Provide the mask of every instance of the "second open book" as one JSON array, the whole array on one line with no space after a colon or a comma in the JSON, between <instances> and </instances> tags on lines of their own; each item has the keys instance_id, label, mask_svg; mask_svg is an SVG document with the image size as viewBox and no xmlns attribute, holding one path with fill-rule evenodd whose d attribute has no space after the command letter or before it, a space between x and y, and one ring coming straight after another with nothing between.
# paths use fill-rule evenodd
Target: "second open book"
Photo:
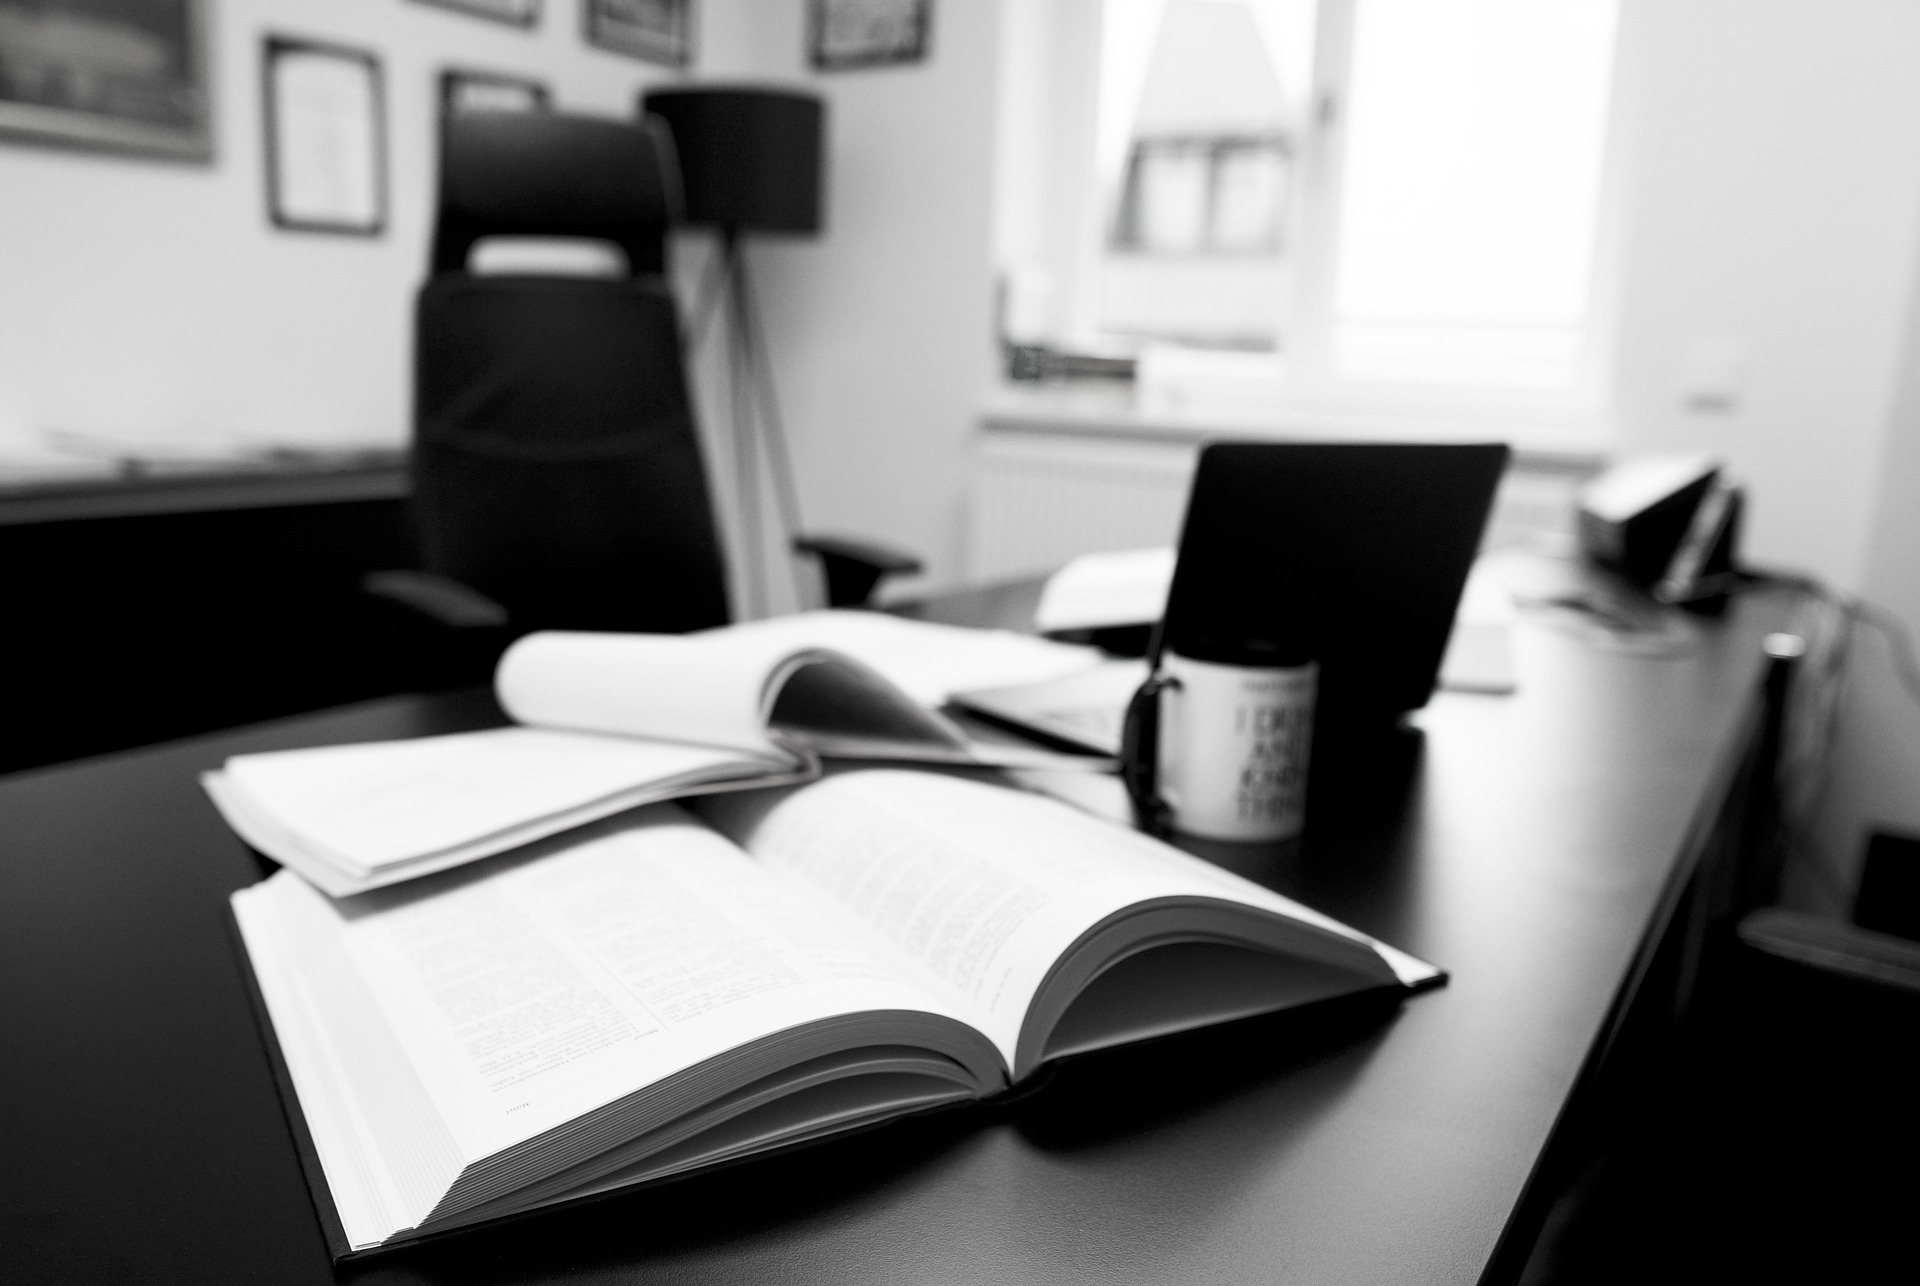
<instances>
[{"instance_id":1,"label":"second open book","mask_svg":"<svg viewBox=\"0 0 1920 1286\"><path fill-rule=\"evenodd\" d=\"M507 850L647 802L705 792L801 781L818 773L821 756L927 763L1017 763L1045 752L977 745L933 709L954 689L1053 677L1094 663L1092 651L997 631L966 630L859 612L816 612L689 635L538 633L517 641L502 658L494 683L501 706L520 726L400 741L236 756L202 780L226 821L249 843L335 897L381 887Z\"/></svg>"},{"instance_id":2,"label":"second open book","mask_svg":"<svg viewBox=\"0 0 1920 1286\"><path fill-rule=\"evenodd\" d=\"M1438 971L1310 910L1159 842L1042 797L926 771L863 770L793 789L707 798L700 818L666 804L470 868L336 902L286 871L233 896L234 911L292 1091L291 1111L313 1142L310 1179L339 1257L792 1145L894 1116L999 1094L1059 1057L1364 990L1417 987L1438 980Z\"/></svg>"}]
</instances>

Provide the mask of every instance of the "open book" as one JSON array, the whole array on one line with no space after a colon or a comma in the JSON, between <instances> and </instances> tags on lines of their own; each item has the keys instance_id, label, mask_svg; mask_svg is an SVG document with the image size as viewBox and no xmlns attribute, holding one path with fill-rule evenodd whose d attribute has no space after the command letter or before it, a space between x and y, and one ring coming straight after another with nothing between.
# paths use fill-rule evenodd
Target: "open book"
<instances>
[{"instance_id":1,"label":"open book","mask_svg":"<svg viewBox=\"0 0 1920 1286\"><path fill-rule=\"evenodd\" d=\"M506 850L648 802L706 792L799 781L817 775L821 756L909 762L1019 764L1045 752L978 744L928 706L944 676L963 681L990 674L1040 677L1089 664L1087 650L997 632L969 631L866 614L821 612L690 635L538 633L517 641L500 660L495 685L500 704L521 726L401 741L236 756L202 782L226 820L247 842L336 897L387 885ZM897 672L912 694L851 651Z\"/></svg>"},{"instance_id":2,"label":"open book","mask_svg":"<svg viewBox=\"0 0 1920 1286\"><path fill-rule=\"evenodd\" d=\"M1035 795L933 772L864 769L792 789L704 799L705 823L676 805L660 805L477 867L336 902L284 871L233 896L234 912L319 1174L309 1176L339 1257L788 1146L910 1112L998 1095L1055 1058L1362 990L1417 987L1439 980L1437 970L1288 900L1152 839Z\"/></svg>"}]
</instances>

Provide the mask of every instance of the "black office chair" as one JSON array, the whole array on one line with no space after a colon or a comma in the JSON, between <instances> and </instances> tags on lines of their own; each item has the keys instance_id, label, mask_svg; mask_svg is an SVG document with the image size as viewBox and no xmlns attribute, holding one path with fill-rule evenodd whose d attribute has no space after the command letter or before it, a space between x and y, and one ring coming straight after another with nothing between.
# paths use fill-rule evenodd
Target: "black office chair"
<instances>
[{"instance_id":1,"label":"black office chair","mask_svg":"<svg viewBox=\"0 0 1920 1286\"><path fill-rule=\"evenodd\" d=\"M681 632L727 623L729 613L724 566L689 396L675 304L665 280L665 232L680 200L671 139L657 121L630 122L550 114L490 113L451 117L443 125L439 209L428 280L418 295L412 511L422 570L375 572L364 587L426 627L410 682L429 687L479 681L510 638L537 628ZM627 272L617 277L474 274L467 261L477 241L496 236L591 238L624 252ZM837 606L860 601L881 573L907 560L877 550L864 586L829 564ZM821 552L857 564L864 550L854 546Z\"/></svg>"}]
</instances>

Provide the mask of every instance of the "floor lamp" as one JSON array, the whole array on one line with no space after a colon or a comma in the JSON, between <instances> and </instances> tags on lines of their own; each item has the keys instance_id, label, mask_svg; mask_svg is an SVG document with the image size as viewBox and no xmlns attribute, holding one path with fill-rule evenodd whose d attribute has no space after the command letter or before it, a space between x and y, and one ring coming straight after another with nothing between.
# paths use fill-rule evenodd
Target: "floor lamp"
<instances>
[{"instance_id":1,"label":"floor lamp","mask_svg":"<svg viewBox=\"0 0 1920 1286\"><path fill-rule=\"evenodd\" d=\"M820 231L824 104L816 95L754 87L679 86L648 90L641 99L642 111L662 117L674 136L684 192L684 223L717 229L720 249L698 292L688 333L691 346L699 347L716 311L726 314L734 460L749 614L765 615L769 606L761 470L764 463L775 503L782 550L801 533L797 488L777 404L769 358L750 286L743 240L748 233L810 234Z\"/></svg>"}]
</instances>

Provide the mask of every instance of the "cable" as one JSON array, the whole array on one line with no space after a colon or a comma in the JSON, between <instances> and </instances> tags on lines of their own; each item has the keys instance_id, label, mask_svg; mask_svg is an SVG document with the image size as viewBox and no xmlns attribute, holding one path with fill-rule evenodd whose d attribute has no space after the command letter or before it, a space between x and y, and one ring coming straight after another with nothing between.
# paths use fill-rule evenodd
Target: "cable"
<instances>
[{"instance_id":1,"label":"cable","mask_svg":"<svg viewBox=\"0 0 1920 1286\"><path fill-rule=\"evenodd\" d=\"M1843 714L1857 628L1865 626L1887 641L1895 674L1907 699L1920 710L1920 662L1916 662L1912 633L1900 616L1862 597L1842 594L1809 577L1777 574L1748 574L1746 580L1799 590L1812 600L1795 629L1809 641L1808 653L1794 682L1787 734L1776 771L1781 804L1776 821L1778 839L1787 858L1816 895L1835 907L1845 907L1851 894L1841 875L1849 863L1831 859L1817 825L1828 799L1842 734Z\"/></svg>"},{"instance_id":2,"label":"cable","mask_svg":"<svg viewBox=\"0 0 1920 1286\"><path fill-rule=\"evenodd\" d=\"M1880 632L1888 640L1896 672L1909 698L1920 707L1920 664L1916 663L1911 632L1896 614L1856 596L1847 606L1853 618Z\"/></svg>"}]
</instances>

